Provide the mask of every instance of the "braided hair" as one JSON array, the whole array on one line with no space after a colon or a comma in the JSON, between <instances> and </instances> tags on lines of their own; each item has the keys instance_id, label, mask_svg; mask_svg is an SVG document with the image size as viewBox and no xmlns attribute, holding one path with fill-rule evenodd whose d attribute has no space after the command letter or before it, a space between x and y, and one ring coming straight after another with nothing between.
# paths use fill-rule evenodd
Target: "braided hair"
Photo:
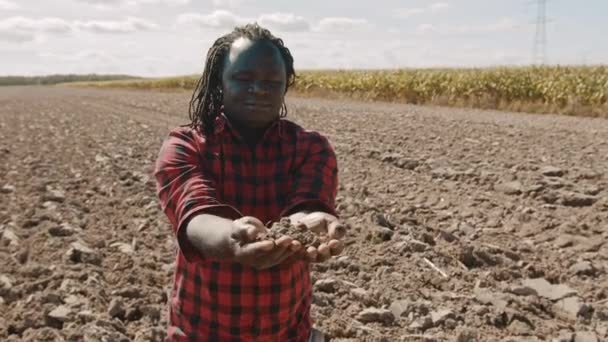
<instances>
[{"instance_id":1,"label":"braided hair","mask_svg":"<svg viewBox=\"0 0 608 342\"><path fill-rule=\"evenodd\" d=\"M202 128L205 134L210 134L213 129L213 124L216 118L219 114L223 103L222 86L222 76L226 57L230 50L232 43L239 38L244 37L254 41L265 40L270 42L277 47L284 61L287 80L285 92L294 84L296 75L293 65L293 58L288 48L284 46L282 39L276 37L268 30L255 23L236 27L233 31L217 39L208 52L204 71L197 83L190 102L189 111L189 117L191 121L189 125L193 128ZM284 102L281 108L280 117L285 117L287 113L287 109Z\"/></svg>"}]
</instances>

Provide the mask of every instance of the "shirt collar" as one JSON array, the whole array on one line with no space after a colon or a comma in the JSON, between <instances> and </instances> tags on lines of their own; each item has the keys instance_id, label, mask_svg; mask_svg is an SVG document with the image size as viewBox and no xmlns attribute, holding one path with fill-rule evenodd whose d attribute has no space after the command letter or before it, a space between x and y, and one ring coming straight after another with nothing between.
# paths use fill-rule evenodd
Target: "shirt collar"
<instances>
[{"instance_id":1,"label":"shirt collar","mask_svg":"<svg viewBox=\"0 0 608 342\"><path fill-rule=\"evenodd\" d=\"M229 119L223 111L215 118L214 125L214 133L219 134L224 131L228 128L238 135L238 132L234 131ZM269 135L273 134L277 134L280 139L283 135L283 121L279 118L272 122L272 123L266 130L262 139L266 139Z\"/></svg>"}]
</instances>

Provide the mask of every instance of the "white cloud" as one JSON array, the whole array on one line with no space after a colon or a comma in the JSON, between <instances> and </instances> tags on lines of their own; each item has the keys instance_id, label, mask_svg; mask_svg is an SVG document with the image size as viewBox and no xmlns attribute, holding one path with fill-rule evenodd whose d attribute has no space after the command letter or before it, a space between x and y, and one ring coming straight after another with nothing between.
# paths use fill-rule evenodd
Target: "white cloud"
<instances>
[{"instance_id":1,"label":"white cloud","mask_svg":"<svg viewBox=\"0 0 608 342\"><path fill-rule=\"evenodd\" d=\"M0 0L0 10L7 10L5 11L12 10L16 10L20 8L21 7L14 2L6 0Z\"/></svg>"},{"instance_id":2,"label":"white cloud","mask_svg":"<svg viewBox=\"0 0 608 342\"><path fill-rule=\"evenodd\" d=\"M42 32L59 34L68 33L72 30L70 23L60 18L48 17L40 19L35 19L18 16L10 17L0 21L0 29L15 32L19 32L40 33Z\"/></svg>"},{"instance_id":3,"label":"white cloud","mask_svg":"<svg viewBox=\"0 0 608 342\"><path fill-rule=\"evenodd\" d=\"M72 30L70 23L62 19L50 17L39 19L35 19L19 16L15 16L0 20L0 41L12 43L18 43L34 41L40 34L66 34L71 32Z\"/></svg>"},{"instance_id":4,"label":"white cloud","mask_svg":"<svg viewBox=\"0 0 608 342\"><path fill-rule=\"evenodd\" d=\"M233 8L237 7L242 4L244 0L213 0L213 4L215 7L224 8Z\"/></svg>"},{"instance_id":5,"label":"white cloud","mask_svg":"<svg viewBox=\"0 0 608 342\"><path fill-rule=\"evenodd\" d=\"M50 17L39 19L34 19L20 16L16 16L0 20L0 41L4 41L13 43L26 42L35 40L38 35L43 34L66 34L71 32L72 30L70 23L62 19Z\"/></svg>"},{"instance_id":6,"label":"white cloud","mask_svg":"<svg viewBox=\"0 0 608 342\"><path fill-rule=\"evenodd\" d=\"M186 5L192 2L190 0L76 0L94 5L97 9L104 10L109 10L116 6L122 7L127 6L135 7L143 5L164 5L173 7Z\"/></svg>"},{"instance_id":7,"label":"white cloud","mask_svg":"<svg viewBox=\"0 0 608 342\"><path fill-rule=\"evenodd\" d=\"M37 19L19 16L15 16L0 21L0 40L11 42L22 42L34 40L41 35L48 34L56 34L54 35L68 34L78 30L83 31L88 31L96 33L129 33L139 31L153 30L157 25L149 21L134 17L129 17L122 21L80 21L70 22L60 18L50 17Z\"/></svg>"},{"instance_id":8,"label":"white cloud","mask_svg":"<svg viewBox=\"0 0 608 342\"><path fill-rule=\"evenodd\" d=\"M436 11L446 9L450 7L451 6L447 3L434 3L429 7L431 11Z\"/></svg>"},{"instance_id":9,"label":"white cloud","mask_svg":"<svg viewBox=\"0 0 608 342\"><path fill-rule=\"evenodd\" d=\"M227 10L218 9L209 14L191 13L185 13L178 16L177 20L177 24L184 25L190 25L204 28L227 29L232 29L236 26L256 22L265 27L276 30L293 32L300 31L310 31L310 23L303 17L288 13L273 13L260 15L257 19L253 18L239 16Z\"/></svg>"},{"instance_id":10,"label":"white cloud","mask_svg":"<svg viewBox=\"0 0 608 342\"><path fill-rule=\"evenodd\" d=\"M361 19L342 17L328 17L320 20L319 24L317 25L316 30L322 32L349 32L355 30L363 29L369 27L369 23L365 19Z\"/></svg>"},{"instance_id":11,"label":"white cloud","mask_svg":"<svg viewBox=\"0 0 608 342\"><path fill-rule=\"evenodd\" d=\"M93 5L96 8L100 10L108 10L113 8L113 6L121 6L126 4L126 0L75 0L82 2Z\"/></svg>"},{"instance_id":12,"label":"white cloud","mask_svg":"<svg viewBox=\"0 0 608 342\"><path fill-rule=\"evenodd\" d=\"M231 29L240 24L242 24L248 21L247 19L238 16L227 10L214 10L211 14L205 15L194 13L186 13L178 16L177 22L180 24L193 25L201 27Z\"/></svg>"},{"instance_id":13,"label":"white cloud","mask_svg":"<svg viewBox=\"0 0 608 342\"><path fill-rule=\"evenodd\" d=\"M522 28L524 26L512 18L502 18L502 19L495 23L486 26L486 31L494 32L501 31L510 31Z\"/></svg>"},{"instance_id":14,"label":"white cloud","mask_svg":"<svg viewBox=\"0 0 608 342\"><path fill-rule=\"evenodd\" d=\"M443 2L438 2L425 7L409 8L400 8L395 11L395 16L402 18L408 18L412 16L430 12L437 12L448 8L451 6L447 3Z\"/></svg>"},{"instance_id":15,"label":"white cloud","mask_svg":"<svg viewBox=\"0 0 608 342\"><path fill-rule=\"evenodd\" d=\"M133 6L149 4L159 4L171 6L180 6L187 5L191 3L191 0L126 0L126 3Z\"/></svg>"},{"instance_id":16,"label":"white cloud","mask_svg":"<svg viewBox=\"0 0 608 342\"><path fill-rule=\"evenodd\" d=\"M81 30L97 33L130 33L140 31L146 31L154 29L158 27L156 24L144 19L133 17L129 17L125 20L121 21L76 21L74 26Z\"/></svg>"},{"instance_id":17,"label":"white cloud","mask_svg":"<svg viewBox=\"0 0 608 342\"><path fill-rule=\"evenodd\" d=\"M416 33L421 34L440 34L444 35L463 34L477 34L502 32L513 31L523 28L523 25L511 18L503 18L494 23L483 25L469 25L447 26L443 25L421 24L416 29Z\"/></svg>"},{"instance_id":18,"label":"white cloud","mask_svg":"<svg viewBox=\"0 0 608 342\"><path fill-rule=\"evenodd\" d=\"M95 61L103 62L105 63L118 61L118 59L112 55L106 52L97 50L87 50L69 54L61 54L50 52L44 52L38 53L38 56L46 60L49 59L53 59L66 62Z\"/></svg>"},{"instance_id":19,"label":"white cloud","mask_svg":"<svg viewBox=\"0 0 608 342\"><path fill-rule=\"evenodd\" d=\"M126 1L124 0L76 0L78 1L87 3L95 5L106 4L118 4Z\"/></svg>"},{"instance_id":20,"label":"white cloud","mask_svg":"<svg viewBox=\"0 0 608 342\"><path fill-rule=\"evenodd\" d=\"M282 31L308 31L310 28L310 24L303 17L292 14L282 13L273 13L271 14L265 14L261 15L258 19L259 24L262 26Z\"/></svg>"},{"instance_id":21,"label":"white cloud","mask_svg":"<svg viewBox=\"0 0 608 342\"><path fill-rule=\"evenodd\" d=\"M437 33L439 32L437 28L434 25L430 24L421 24L416 28L416 32L420 34Z\"/></svg>"},{"instance_id":22,"label":"white cloud","mask_svg":"<svg viewBox=\"0 0 608 342\"><path fill-rule=\"evenodd\" d=\"M400 8L402 9L397 9L395 15L399 17L406 18L407 18L414 15L424 13L426 9L422 8Z\"/></svg>"},{"instance_id":23,"label":"white cloud","mask_svg":"<svg viewBox=\"0 0 608 342\"><path fill-rule=\"evenodd\" d=\"M13 43L19 43L33 41L35 38L35 34L31 32L27 32L10 30L0 27L0 41L8 42Z\"/></svg>"}]
</instances>

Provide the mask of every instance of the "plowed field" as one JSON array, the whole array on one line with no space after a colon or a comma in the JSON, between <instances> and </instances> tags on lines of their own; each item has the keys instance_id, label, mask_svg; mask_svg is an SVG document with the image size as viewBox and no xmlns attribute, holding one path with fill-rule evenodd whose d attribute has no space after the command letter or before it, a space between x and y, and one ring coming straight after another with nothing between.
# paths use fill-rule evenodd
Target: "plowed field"
<instances>
[{"instance_id":1,"label":"plowed field","mask_svg":"<svg viewBox=\"0 0 608 342\"><path fill-rule=\"evenodd\" d=\"M608 341L608 120L388 104L290 98L288 118L328 136L338 153L340 173L338 211L350 227L343 256L314 266L313 317L318 328L338 341ZM172 286L175 246L168 222L157 204L152 169L160 144L171 128L186 123L189 94L35 87L0 88L0 341L161 341L164 335L167 296Z\"/></svg>"}]
</instances>

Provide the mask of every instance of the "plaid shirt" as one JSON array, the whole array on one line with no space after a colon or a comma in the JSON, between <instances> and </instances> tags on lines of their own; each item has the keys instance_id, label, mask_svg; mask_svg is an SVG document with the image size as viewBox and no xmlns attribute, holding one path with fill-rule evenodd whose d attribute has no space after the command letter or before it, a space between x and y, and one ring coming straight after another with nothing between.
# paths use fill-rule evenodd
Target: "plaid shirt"
<instances>
[{"instance_id":1,"label":"plaid shirt","mask_svg":"<svg viewBox=\"0 0 608 342\"><path fill-rule=\"evenodd\" d=\"M243 216L254 216L263 222L276 221L303 205L312 205L336 216L335 199L337 188L337 164L334 151L327 139L316 132L305 130L294 123L283 119L275 121L255 148L250 148L230 125L226 117L222 114L215 122L214 133L206 136L198 130L182 127L172 130L160 149L155 169L158 196L163 210L171 223L178 245L173 289L169 305L169 340L177 341L307 341L312 325L310 317L311 287L309 263L302 261L283 264L261 271L232 262L208 259L191 245L185 235L185 226L194 215L208 211L230 219L236 219Z\"/></svg>"}]
</instances>

